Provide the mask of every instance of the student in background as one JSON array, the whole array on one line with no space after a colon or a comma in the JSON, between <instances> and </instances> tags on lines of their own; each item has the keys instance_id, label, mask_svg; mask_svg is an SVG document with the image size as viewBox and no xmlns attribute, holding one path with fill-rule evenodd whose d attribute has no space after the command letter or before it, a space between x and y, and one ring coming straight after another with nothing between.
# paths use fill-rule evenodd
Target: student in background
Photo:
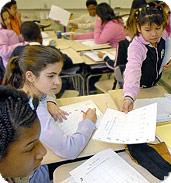
<instances>
[{"instance_id":1,"label":"student in background","mask_svg":"<svg viewBox=\"0 0 171 183\"><path fill-rule=\"evenodd\" d=\"M40 103L38 107L37 112L41 125L41 131L40 140L48 146L53 152L62 157L68 159L75 159L80 153L84 148L88 142L94 130L95 130L96 114L94 110L90 109L87 110L83 117L83 119L79 124L77 131L72 135L68 135L58 127L55 123L59 122L54 120L48 112L47 107L47 103L45 95L52 95L56 93L60 84L59 77L62 68L63 62L63 58L61 52L55 48L47 46L35 45L33 46L26 46L19 58L15 58L11 59L7 67L6 72L4 78L4 85L11 85L14 87L24 91L31 97L36 96L40 99Z\"/></svg>"},{"instance_id":2,"label":"student in background","mask_svg":"<svg viewBox=\"0 0 171 183\"><path fill-rule=\"evenodd\" d=\"M167 15L162 6L159 5L157 6L152 3L145 5L145 8L140 8L131 15L130 19L133 19L134 24L131 25L136 35L133 39L128 49L128 61L124 75L124 82L123 93L124 97L122 106L120 110L126 113L133 109L133 102L136 100L140 86L145 88L155 86L161 77L161 73L159 73L160 68L164 57L165 48L165 44L167 37L167 33L164 31L167 26ZM169 68L171 64L163 66L163 71Z\"/></svg>"},{"instance_id":3,"label":"student in background","mask_svg":"<svg viewBox=\"0 0 171 183\"><path fill-rule=\"evenodd\" d=\"M39 140L40 132L40 123L37 116L35 107L33 110L29 104L29 99L24 92L19 91L2 86L0 86L0 132L1 136L0 141L0 172L5 179L10 183L18 182L27 183L50 183L48 165L40 166L44 155L46 154L46 150L43 146ZM34 103L38 105L35 98Z\"/></svg>"},{"instance_id":4,"label":"student in background","mask_svg":"<svg viewBox=\"0 0 171 183\"><path fill-rule=\"evenodd\" d=\"M116 48L117 45L119 41L124 40L125 38L124 24L120 17L116 16L112 8L106 3L100 3L96 8L96 12L97 16L96 23L94 30L94 32L77 35L71 35L71 38L74 39L94 39L96 44L110 43L111 46L115 48Z\"/></svg>"},{"instance_id":5,"label":"student in background","mask_svg":"<svg viewBox=\"0 0 171 183\"><path fill-rule=\"evenodd\" d=\"M15 31L17 34L18 35L20 35L20 27L22 22L21 19L21 13L19 13L17 9L17 5L15 0L11 0L11 2L8 2L5 6L8 10L10 14L11 29Z\"/></svg>"},{"instance_id":6,"label":"student in background","mask_svg":"<svg viewBox=\"0 0 171 183\"><path fill-rule=\"evenodd\" d=\"M0 37L0 55L2 58L4 67L6 67L6 66L11 54L16 47L25 45L22 38L16 34L13 30L10 30L11 23L10 22L10 16L7 8L3 7L0 13L1 13L1 20Z\"/></svg>"},{"instance_id":7,"label":"student in background","mask_svg":"<svg viewBox=\"0 0 171 183\"><path fill-rule=\"evenodd\" d=\"M72 20L69 21L69 25L74 29L80 29L84 30L88 32L90 32L94 31L94 28L96 20L96 8L97 4L96 0L87 0L86 3L87 10L89 14L83 15L80 17L76 19Z\"/></svg>"}]
</instances>

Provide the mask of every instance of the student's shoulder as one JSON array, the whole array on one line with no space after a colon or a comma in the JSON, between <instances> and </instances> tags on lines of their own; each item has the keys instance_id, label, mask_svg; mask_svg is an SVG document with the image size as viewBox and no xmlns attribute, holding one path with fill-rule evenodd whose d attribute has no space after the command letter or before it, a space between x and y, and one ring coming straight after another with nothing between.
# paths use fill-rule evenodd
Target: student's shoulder
<instances>
[{"instance_id":1,"label":"student's shoulder","mask_svg":"<svg viewBox=\"0 0 171 183\"><path fill-rule=\"evenodd\" d=\"M11 58L17 56L19 56L23 50L25 46L19 46L15 48L12 53L10 57Z\"/></svg>"}]
</instances>

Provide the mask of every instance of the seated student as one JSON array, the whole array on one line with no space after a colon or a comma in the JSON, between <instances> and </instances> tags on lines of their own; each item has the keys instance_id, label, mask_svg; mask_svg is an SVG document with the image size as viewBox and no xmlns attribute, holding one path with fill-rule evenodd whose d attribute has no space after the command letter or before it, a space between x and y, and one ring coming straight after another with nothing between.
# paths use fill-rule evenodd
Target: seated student
<instances>
[{"instance_id":1,"label":"seated student","mask_svg":"<svg viewBox=\"0 0 171 183\"><path fill-rule=\"evenodd\" d=\"M56 93L60 84L59 77L62 68L63 62L63 58L61 52L55 48L47 46L36 45L25 47L20 57L11 59L7 67L5 75L3 85L11 85L17 88L26 92L30 97L37 96L40 101L37 111L38 116L41 124L41 131L40 140L48 146L53 152L62 157L68 159L75 159L85 147L89 140L92 134L95 129L96 115L95 111L91 109L87 110L83 117L83 120L79 124L77 131L73 135L69 136L56 125L57 121L55 122L47 110L47 103L45 95L52 95Z\"/></svg>"},{"instance_id":2,"label":"seated student","mask_svg":"<svg viewBox=\"0 0 171 183\"><path fill-rule=\"evenodd\" d=\"M20 38L13 30L9 30L10 22L9 14L7 9L3 7L1 11L1 20L0 37L0 55L2 58L3 64L5 68L6 66L11 54L16 47L25 45L25 43Z\"/></svg>"},{"instance_id":3,"label":"seated student","mask_svg":"<svg viewBox=\"0 0 171 183\"><path fill-rule=\"evenodd\" d=\"M124 24L120 17L116 16L112 8L106 3L102 3L98 5L97 4L96 11L97 17L96 22L95 29L94 27L94 32L76 35L72 34L71 37L71 39L94 39L96 44L110 43L111 46L115 48L116 48L117 45L119 41L124 40L125 38Z\"/></svg>"},{"instance_id":4,"label":"seated student","mask_svg":"<svg viewBox=\"0 0 171 183\"><path fill-rule=\"evenodd\" d=\"M122 106L120 110L126 113L133 109L133 104L136 99L139 92L139 87L150 87L155 86L161 77L162 73L159 73L163 60L164 56L165 48L165 43L167 39L167 33L164 31L167 26L167 15L162 6L151 3L145 6L145 7L137 9L133 15L129 18L132 18L134 23L131 25L136 35L133 39L129 46L128 51L128 61L124 75L124 82L123 93L124 97ZM171 65L171 63L163 66L163 71L167 70Z\"/></svg>"},{"instance_id":5,"label":"seated student","mask_svg":"<svg viewBox=\"0 0 171 183\"><path fill-rule=\"evenodd\" d=\"M10 29L14 30L17 34L18 35L20 35L20 27L22 22L21 19L21 13L18 12L17 8L17 4L15 0L12 0L6 4L5 5L5 6L8 10L10 15L10 19L11 25Z\"/></svg>"},{"instance_id":6,"label":"seated student","mask_svg":"<svg viewBox=\"0 0 171 183\"><path fill-rule=\"evenodd\" d=\"M0 129L1 136L0 141L0 172L5 179L10 183L18 182L39 183L37 182L46 183L50 183L49 177L48 166L46 165L40 167L43 157L46 153L46 150L43 146L39 140L40 132L40 123L37 116L35 109L31 109L29 103L29 99L24 92L18 91L14 89L0 86Z\"/></svg>"},{"instance_id":7,"label":"seated student","mask_svg":"<svg viewBox=\"0 0 171 183\"><path fill-rule=\"evenodd\" d=\"M89 14L83 15L80 17L76 19L72 20L69 21L69 25L72 26L73 29L81 29L87 31L85 32L90 32L94 31L94 28L96 20L96 8L97 4L96 0L87 0L86 3L87 10Z\"/></svg>"}]
</instances>

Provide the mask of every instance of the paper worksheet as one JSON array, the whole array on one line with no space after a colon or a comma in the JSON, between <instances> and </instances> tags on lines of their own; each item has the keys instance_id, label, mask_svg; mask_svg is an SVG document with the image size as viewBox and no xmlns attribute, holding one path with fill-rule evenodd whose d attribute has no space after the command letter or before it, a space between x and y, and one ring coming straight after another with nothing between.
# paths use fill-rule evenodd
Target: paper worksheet
<instances>
[{"instance_id":1,"label":"paper worksheet","mask_svg":"<svg viewBox=\"0 0 171 183\"><path fill-rule=\"evenodd\" d=\"M159 75L162 71L163 64L164 65L166 65L171 59L171 50L170 52L171 48L171 37L169 37L168 41L166 43L165 55L160 69L159 71Z\"/></svg>"},{"instance_id":2,"label":"paper worksheet","mask_svg":"<svg viewBox=\"0 0 171 183\"><path fill-rule=\"evenodd\" d=\"M98 62L104 61L103 58L99 58L98 53L98 51L93 50L90 52L84 52L84 56L85 55L92 59L93 61ZM111 60L115 60L116 51L110 51L112 52L108 51L101 51L104 53L108 56L109 56Z\"/></svg>"},{"instance_id":3,"label":"paper worksheet","mask_svg":"<svg viewBox=\"0 0 171 183\"><path fill-rule=\"evenodd\" d=\"M130 111L128 114L115 110L111 109L107 109L100 124L93 137L93 139L99 140L112 143L127 144L135 144L139 143L150 142L155 140L156 121L157 115L157 103L155 103L150 105Z\"/></svg>"},{"instance_id":4,"label":"paper worksheet","mask_svg":"<svg viewBox=\"0 0 171 183\"><path fill-rule=\"evenodd\" d=\"M109 45L109 43L100 44L96 44L94 41L94 39L88 39L84 40L75 40L75 41L90 47L95 47L100 46Z\"/></svg>"},{"instance_id":5,"label":"paper worksheet","mask_svg":"<svg viewBox=\"0 0 171 183\"><path fill-rule=\"evenodd\" d=\"M66 134L71 135L76 132L76 131L78 127L79 122L83 120L83 113L80 111L84 111L86 112L88 108L92 108L90 109L96 108L97 119L96 126L98 127L103 117L103 114L95 104L92 100L88 100L83 102L77 103L76 103L69 105L61 107L59 108L69 113L69 116L67 116L67 120L63 120L63 122L62 123L58 122L57 124Z\"/></svg>"},{"instance_id":6,"label":"paper worksheet","mask_svg":"<svg viewBox=\"0 0 171 183\"><path fill-rule=\"evenodd\" d=\"M134 104L134 107L135 109L141 107L154 103L157 103L157 123L165 122L170 121L171 121L171 98L169 97L162 97L158 98L154 98L142 99L137 99Z\"/></svg>"},{"instance_id":7,"label":"paper worksheet","mask_svg":"<svg viewBox=\"0 0 171 183\"><path fill-rule=\"evenodd\" d=\"M70 177L59 183L77 183L71 175Z\"/></svg>"},{"instance_id":8,"label":"paper worksheet","mask_svg":"<svg viewBox=\"0 0 171 183\"><path fill-rule=\"evenodd\" d=\"M70 172L71 176L79 183L149 183L142 175L133 168L125 161L111 149L107 149L95 155L84 163L75 169Z\"/></svg>"},{"instance_id":9,"label":"paper worksheet","mask_svg":"<svg viewBox=\"0 0 171 183\"><path fill-rule=\"evenodd\" d=\"M54 5L52 5L51 8L49 15L49 18L53 18L51 19L60 21L61 24L65 26L69 25L68 24L68 23L70 16L71 13L65 10L64 9Z\"/></svg>"}]
</instances>

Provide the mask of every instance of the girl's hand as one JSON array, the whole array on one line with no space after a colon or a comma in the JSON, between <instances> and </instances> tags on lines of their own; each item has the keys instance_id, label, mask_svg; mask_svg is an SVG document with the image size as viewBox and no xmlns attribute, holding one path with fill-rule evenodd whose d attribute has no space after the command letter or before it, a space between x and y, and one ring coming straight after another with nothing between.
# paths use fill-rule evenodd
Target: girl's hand
<instances>
[{"instance_id":1,"label":"girl's hand","mask_svg":"<svg viewBox=\"0 0 171 183\"><path fill-rule=\"evenodd\" d=\"M76 39L76 35L75 34L71 34L70 36L71 40L75 40Z\"/></svg>"},{"instance_id":2,"label":"girl's hand","mask_svg":"<svg viewBox=\"0 0 171 183\"><path fill-rule=\"evenodd\" d=\"M167 71L171 66L171 59L167 65L163 65L162 71Z\"/></svg>"},{"instance_id":3,"label":"girl's hand","mask_svg":"<svg viewBox=\"0 0 171 183\"><path fill-rule=\"evenodd\" d=\"M91 109L89 108L83 115L83 119L88 119L92 121L94 123L96 123L97 117L96 113L96 109Z\"/></svg>"},{"instance_id":4,"label":"girl's hand","mask_svg":"<svg viewBox=\"0 0 171 183\"><path fill-rule=\"evenodd\" d=\"M58 25L60 25L61 24L59 20L55 20L54 22Z\"/></svg>"},{"instance_id":5,"label":"girl's hand","mask_svg":"<svg viewBox=\"0 0 171 183\"><path fill-rule=\"evenodd\" d=\"M126 113L126 114L133 109L133 104L131 100L127 99L126 98L123 102L122 106L121 107L120 111Z\"/></svg>"},{"instance_id":6,"label":"girl's hand","mask_svg":"<svg viewBox=\"0 0 171 183\"><path fill-rule=\"evenodd\" d=\"M70 26L74 29L78 29L78 24L74 23L69 23L69 27Z\"/></svg>"},{"instance_id":7,"label":"girl's hand","mask_svg":"<svg viewBox=\"0 0 171 183\"><path fill-rule=\"evenodd\" d=\"M66 115L70 115L68 113L60 109L55 103L48 101L47 104L47 108L49 112L56 122L59 118L60 123L61 121L62 123L64 118L66 120L67 119Z\"/></svg>"},{"instance_id":8,"label":"girl's hand","mask_svg":"<svg viewBox=\"0 0 171 183\"><path fill-rule=\"evenodd\" d=\"M100 58L104 58L102 57L106 54L100 51L98 51L98 57Z\"/></svg>"}]
</instances>

